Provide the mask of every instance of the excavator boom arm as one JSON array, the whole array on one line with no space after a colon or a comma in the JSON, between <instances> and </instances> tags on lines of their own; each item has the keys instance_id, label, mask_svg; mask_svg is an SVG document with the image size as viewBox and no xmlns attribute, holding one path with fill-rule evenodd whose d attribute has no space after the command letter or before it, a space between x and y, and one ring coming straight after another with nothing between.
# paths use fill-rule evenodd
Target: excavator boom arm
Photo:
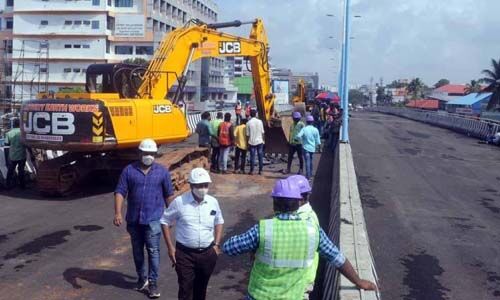
<instances>
[{"instance_id":1,"label":"excavator boom arm","mask_svg":"<svg viewBox=\"0 0 500 300\"><path fill-rule=\"evenodd\" d=\"M190 25L177 29L165 37L156 51L144 75L142 83L138 90L138 98L164 99L173 86L183 80L190 63L202 58L225 56L240 56L249 57L251 65L257 107L259 115L265 124L269 125L274 113L274 96L271 91L268 55L269 46L266 33L261 19L250 22L242 22L238 21L214 24ZM217 28L236 27L244 24L253 24L249 38L244 38L217 31Z\"/></svg>"}]
</instances>

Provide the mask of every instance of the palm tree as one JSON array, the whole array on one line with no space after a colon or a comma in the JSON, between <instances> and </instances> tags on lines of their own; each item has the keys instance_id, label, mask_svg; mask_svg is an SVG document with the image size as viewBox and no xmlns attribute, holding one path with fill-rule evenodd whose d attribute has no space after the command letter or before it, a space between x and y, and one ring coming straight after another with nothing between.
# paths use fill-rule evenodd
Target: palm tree
<instances>
[{"instance_id":1,"label":"palm tree","mask_svg":"<svg viewBox=\"0 0 500 300\"><path fill-rule=\"evenodd\" d=\"M491 62L493 68L490 70L486 69L481 72L488 77L486 77L480 80L488 85L488 86L479 93L484 93L488 92L493 93L487 106L487 110L492 110L500 106L500 58L497 62L493 58Z\"/></svg>"},{"instance_id":2,"label":"palm tree","mask_svg":"<svg viewBox=\"0 0 500 300\"><path fill-rule=\"evenodd\" d=\"M414 78L409 84L407 88L408 92L412 95L412 100L415 100L422 97L422 91L424 87L424 85L420 78Z\"/></svg>"},{"instance_id":3,"label":"palm tree","mask_svg":"<svg viewBox=\"0 0 500 300\"><path fill-rule=\"evenodd\" d=\"M466 94L477 93L479 93L480 92L482 88L480 84L480 80L471 80L471 82L467 84L466 83L465 92Z\"/></svg>"}]
</instances>

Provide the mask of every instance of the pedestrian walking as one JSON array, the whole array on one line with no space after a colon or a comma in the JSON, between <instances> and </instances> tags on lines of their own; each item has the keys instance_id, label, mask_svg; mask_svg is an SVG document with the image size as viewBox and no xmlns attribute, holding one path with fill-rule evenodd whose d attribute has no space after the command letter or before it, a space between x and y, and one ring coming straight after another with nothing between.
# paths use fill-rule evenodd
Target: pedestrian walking
<instances>
[{"instance_id":1,"label":"pedestrian walking","mask_svg":"<svg viewBox=\"0 0 500 300\"><path fill-rule=\"evenodd\" d=\"M18 117L12 120L12 129L5 134L5 145L9 146L8 164L7 181L7 188L11 188L15 186L14 179L15 172L17 167L17 176L19 183L20 188L23 189L25 188L25 168L27 155L26 154L26 147L22 144L21 139L20 121Z\"/></svg>"},{"instance_id":2,"label":"pedestrian walking","mask_svg":"<svg viewBox=\"0 0 500 300\"><path fill-rule=\"evenodd\" d=\"M237 100L237 102L235 106L235 113L236 121L236 125L239 125L241 121L242 106L240 100Z\"/></svg>"},{"instance_id":3,"label":"pedestrian walking","mask_svg":"<svg viewBox=\"0 0 500 300\"><path fill-rule=\"evenodd\" d=\"M258 156L259 169L258 174L261 175L263 168L263 162L264 140L264 127L262 121L256 117L257 113L256 110L251 110L250 115L251 119L247 122L246 127L246 134L248 137L248 141L250 152L250 170L249 174L253 175L255 163L255 156Z\"/></svg>"},{"instance_id":4,"label":"pedestrian walking","mask_svg":"<svg viewBox=\"0 0 500 300\"><path fill-rule=\"evenodd\" d=\"M302 140L302 145L304 156L306 171L306 178L310 180L312 176L313 160L313 155L316 151L317 147L321 145L320 137L318 129L314 125L314 120L313 116L309 115L306 118L307 125L303 128L301 130L297 135L298 138Z\"/></svg>"},{"instance_id":5,"label":"pedestrian walking","mask_svg":"<svg viewBox=\"0 0 500 300\"><path fill-rule=\"evenodd\" d=\"M225 242L222 249L224 253L230 256L234 256L246 253L255 253L255 260L251 271L247 299L259 300L302 299L310 283L308 274L313 263L315 252L324 257L327 262L336 266L340 272L359 288L367 290L376 290L376 284L360 278L350 263L328 237L322 228L309 218L302 216L297 213L302 198L299 187L291 181L284 179L279 179L276 183L272 192L274 215L272 219L261 220L246 232L240 235L234 236Z\"/></svg>"},{"instance_id":6,"label":"pedestrian walking","mask_svg":"<svg viewBox=\"0 0 500 300\"><path fill-rule=\"evenodd\" d=\"M220 124L223 122L223 113L221 112L217 112L216 117L215 119L210 121L211 146L212 150L211 157L211 171L214 172L219 172L219 161L220 147L218 135L219 129Z\"/></svg>"},{"instance_id":7,"label":"pedestrian walking","mask_svg":"<svg viewBox=\"0 0 500 300\"><path fill-rule=\"evenodd\" d=\"M247 137L246 132L246 127L247 119L241 119L241 124L236 127L234 132L235 140L235 165L234 170L236 173L245 174L245 169L247 153L248 145Z\"/></svg>"},{"instance_id":8,"label":"pedestrian walking","mask_svg":"<svg viewBox=\"0 0 500 300\"><path fill-rule=\"evenodd\" d=\"M123 223L122 208L125 197L127 200L126 227L131 239L134 262L138 278L136 290L145 291L149 286L149 296L157 299L160 295L158 287L158 275L160 260L160 247L161 227L160 220L163 214L165 205L174 192L170 175L167 169L161 165L154 162L158 149L154 139L145 139L140 144L140 160L129 165L123 170L114 194L115 202L115 215L113 223L118 227ZM146 274L146 266L144 254L145 247L148 255L148 273Z\"/></svg>"},{"instance_id":9,"label":"pedestrian walking","mask_svg":"<svg viewBox=\"0 0 500 300\"><path fill-rule=\"evenodd\" d=\"M178 300L206 300L207 285L216 264L217 258L221 252L220 243L222 236L224 219L217 200L208 194L209 185L212 181L207 171L202 168L196 168L191 171L189 178L191 190L175 198L165 211L161 220L165 240L167 245L169 256L178 276ZM174 246L169 229L175 225L176 244Z\"/></svg>"},{"instance_id":10,"label":"pedestrian walking","mask_svg":"<svg viewBox=\"0 0 500 300\"><path fill-rule=\"evenodd\" d=\"M303 219L308 219L312 220L315 225L319 228L320 226L318 218L312 207L309 202L309 196L312 191L311 187L308 180L302 175L292 175L286 179L291 182L291 184L297 185L301 193L302 199L299 203L299 208L296 213ZM313 290L318 266L319 262L319 256L317 251L314 256L313 262L308 269L305 280L306 279L308 283L305 293L304 299L309 299L309 295Z\"/></svg>"},{"instance_id":11,"label":"pedestrian walking","mask_svg":"<svg viewBox=\"0 0 500 300\"><path fill-rule=\"evenodd\" d=\"M303 170L303 159L302 142L300 138L298 138L298 134L306 125L301 121L302 115L297 111L292 113L293 123L290 127L289 136L289 149L287 167L286 174L289 174L291 171L291 167L294 155L296 152L299 160L299 169L298 174L302 174Z\"/></svg>"},{"instance_id":12,"label":"pedestrian walking","mask_svg":"<svg viewBox=\"0 0 500 300\"><path fill-rule=\"evenodd\" d=\"M200 147L202 147L206 148L210 147L210 142L211 138L210 133L210 113L208 112L203 112L201 115L201 121L199 121L196 127L196 132L198 135L198 143Z\"/></svg>"},{"instance_id":13,"label":"pedestrian walking","mask_svg":"<svg viewBox=\"0 0 500 300\"><path fill-rule=\"evenodd\" d=\"M220 123L218 134L220 147L219 162L219 169L223 174L227 174L227 165L229 156L229 152L231 148L234 143L234 128L231 122L231 114L227 112L224 116L224 122Z\"/></svg>"}]
</instances>

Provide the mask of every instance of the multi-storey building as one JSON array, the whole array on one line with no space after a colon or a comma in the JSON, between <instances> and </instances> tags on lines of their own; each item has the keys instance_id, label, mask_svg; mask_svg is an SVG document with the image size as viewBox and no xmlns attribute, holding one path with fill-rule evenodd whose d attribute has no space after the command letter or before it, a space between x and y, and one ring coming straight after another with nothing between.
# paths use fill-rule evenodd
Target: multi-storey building
<instances>
[{"instance_id":1,"label":"multi-storey building","mask_svg":"<svg viewBox=\"0 0 500 300\"><path fill-rule=\"evenodd\" d=\"M46 84L49 91L57 91L61 88L72 87L80 90L85 82L85 71L88 65L93 63L120 62L127 59L138 58L149 60L165 34L183 25L191 19L199 19L207 23L216 22L218 15L217 5L211 0L0 0L0 35L3 51L1 55L4 63L0 68L0 79L4 84L3 97L11 95L14 100L24 100L33 96L33 82ZM191 64L188 74L189 78L185 91L186 100L195 100L201 98L202 61ZM208 58L208 81L206 86L210 95L210 88L218 88L222 83L222 62L214 63Z\"/></svg>"}]
</instances>

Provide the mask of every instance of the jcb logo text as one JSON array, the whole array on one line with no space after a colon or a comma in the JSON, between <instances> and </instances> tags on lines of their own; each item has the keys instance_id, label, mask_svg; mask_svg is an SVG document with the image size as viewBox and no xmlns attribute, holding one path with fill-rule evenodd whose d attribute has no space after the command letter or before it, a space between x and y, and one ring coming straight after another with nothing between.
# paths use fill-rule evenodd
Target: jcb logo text
<instances>
[{"instance_id":1,"label":"jcb logo text","mask_svg":"<svg viewBox=\"0 0 500 300\"><path fill-rule=\"evenodd\" d=\"M241 46L240 42L232 42L226 41L228 42L219 42L219 54L237 54L241 53Z\"/></svg>"}]
</instances>

